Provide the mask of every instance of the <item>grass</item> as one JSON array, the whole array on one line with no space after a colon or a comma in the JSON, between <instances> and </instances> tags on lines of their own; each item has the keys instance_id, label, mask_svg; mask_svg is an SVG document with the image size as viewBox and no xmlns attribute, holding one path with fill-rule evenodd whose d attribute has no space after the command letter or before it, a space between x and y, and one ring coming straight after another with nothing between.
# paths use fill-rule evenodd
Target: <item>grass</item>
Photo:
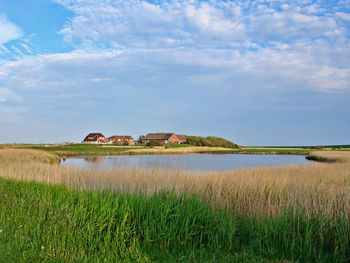
<instances>
[{"instance_id":1,"label":"grass","mask_svg":"<svg viewBox=\"0 0 350 263\"><path fill-rule=\"evenodd\" d=\"M235 153L248 154L278 154L297 155L307 155L316 150L311 149L297 148L260 148L246 147L242 147L235 152Z\"/></svg>"},{"instance_id":2,"label":"grass","mask_svg":"<svg viewBox=\"0 0 350 263\"><path fill-rule=\"evenodd\" d=\"M201 172L153 168L149 169L125 168L101 170L89 169L78 169L48 164L47 162L29 161L31 157L43 153L32 150L20 150L8 149L0 151L0 177L56 184L63 184L73 189L84 189L111 190L123 193L139 192L148 195L158 191L175 191L179 193L185 193L194 194L217 208L222 208L234 214L255 215L264 217L277 214L287 209L304 210L308 214L316 212L323 216L336 217L340 208L350 214L350 180L349 176L350 162L326 163L312 163L305 165L294 165L270 168L266 167L218 172ZM47 156L47 152L42 155Z\"/></svg>"},{"instance_id":3,"label":"grass","mask_svg":"<svg viewBox=\"0 0 350 263\"><path fill-rule=\"evenodd\" d=\"M59 156L64 158L80 156L90 156L113 155L137 155L144 154L142 155L167 154L180 154L203 153L231 153L235 150L225 148L215 147L197 147L186 145L175 145L173 144L168 147L163 146L159 147L151 148L143 146L117 146L109 145L87 144L78 144L56 145L27 145L23 144L15 145L0 145L0 149L2 148L21 149L27 149L40 150L55 154Z\"/></svg>"},{"instance_id":4,"label":"grass","mask_svg":"<svg viewBox=\"0 0 350 263\"><path fill-rule=\"evenodd\" d=\"M62 157L78 156L93 155L111 155L120 154L127 151L133 148L125 147L101 147L104 145L88 144L78 144L56 145L29 145L22 144L18 145L4 145L3 147L9 148L32 149L37 150L41 150L58 155Z\"/></svg>"},{"instance_id":5,"label":"grass","mask_svg":"<svg viewBox=\"0 0 350 263\"><path fill-rule=\"evenodd\" d=\"M350 257L349 250L350 232L348 219L342 218L335 222L315 216L308 218L302 213L286 211L278 216L262 219L250 216L230 216L222 211L217 211L197 198L186 195L179 195L169 192L161 192L148 197L140 194L120 194L111 192L89 191L71 191L64 187L22 182L0 179L1 200L0 207L1 211L0 218L0 246L1 260L8 262L262 262L280 262L285 259L302 262L345 262Z\"/></svg>"},{"instance_id":6,"label":"grass","mask_svg":"<svg viewBox=\"0 0 350 263\"><path fill-rule=\"evenodd\" d=\"M189 172L177 170L143 169L114 169L98 171L68 168L52 164L53 155L33 150L23 150L5 149L0 152L0 254L5 262L285 262L348 262L350 257L350 164L348 154L341 155L343 162L302 165L268 168L245 169L225 172ZM29 182L20 182L13 179L25 180Z\"/></svg>"},{"instance_id":7,"label":"grass","mask_svg":"<svg viewBox=\"0 0 350 263\"><path fill-rule=\"evenodd\" d=\"M59 145L51 144L45 145L37 144L9 144L5 145L0 145L0 149L3 148L28 149L41 150L52 153L64 158L82 156L120 155L146 155L169 154L181 154L204 153L230 154L234 153L245 154L290 154L307 155L317 150L309 148L290 148L292 147L285 148L275 147L277 148L241 147L236 149L219 147L194 146L183 144L171 144L166 147L159 147L151 148L140 145L132 146L117 146L109 145L87 144L73 144Z\"/></svg>"},{"instance_id":8,"label":"grass","mask_svg":"<svg viewBox=\"0 0 350 263\"><path fill-rule=\"evenodd\" d=\"M350 160L350 151L347 152L343 151L342 152L338 151L327 152L323 151L320 152L314 152L314 153L307 156L307 159L316 161L325 162L346 162Z\"/></svg>"},{"instance_id":9,"label":"grass","mask_svg":"<svg viewBox=\"0 0 350 263\"><path fill-rule=\"evenodd\" d=\"M208 260L228 254L232 251L235 231L235 223L231 218L223 213L213 211L208 205L193 197L184 196L177 196L171 193L159 193L151 197L147 197L135 194L131 195L126 194L122 195L110 192L86 191L69 191L64 187L18 182L0 179L0 189L2 201L0 205L1 210L0 221L1 228L0 241L0 252L4 261L4 257L12 262L114 262L118 261L129 262L148 262L173 260L180 257L184 263L194 258Z\"/></svg>"}]
</instances>

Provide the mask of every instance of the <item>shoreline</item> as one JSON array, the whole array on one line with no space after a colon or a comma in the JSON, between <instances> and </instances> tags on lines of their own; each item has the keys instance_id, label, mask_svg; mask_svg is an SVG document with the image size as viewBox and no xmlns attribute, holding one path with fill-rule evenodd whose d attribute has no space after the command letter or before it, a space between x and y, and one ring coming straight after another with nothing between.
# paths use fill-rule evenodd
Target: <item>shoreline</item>
<instances>
[{"instance_id":1,"label":"shoreline","mask_svg":"<svg viewBox=\"0 0 350 263\"><path fill-rule=\"evenodd\" d=\"M115 261L120 242L129 242L130 238L134 238L135 242L142 242L142 252L146 246L155 254L146 254L155 257L164 251L162 244L169 244L169 240L174 242L172 246L183 256L184 247L176 247L186 234L190 244L197 242L198 255L203 255L203 249L210 239L216 241L219 236L218 247L223 250L213 250L211 244L206 251L211 255L216 251L217 255L244 253L248 250L258 260L247 260L243 262L260 262L261 255L272 248L277 254L267 255L268 259L277 261L282 259L315 262L321 258L330 259L335 262L343 262L349 250L349 236L343 233L349 233L350 203L350 185L349 176L350 162L324 163L270 167L260 167L226 171L210 171L206 172L192 171L126 168L102 170L82 169L52 165L58 156L48 152L29 149L0 149L0 188L4 194L0 215L2 247L12 256L12 251L20 251L20 257L24 247L27 254L36 255L40 262L46 259L60 260L69 254L71 261L82 261L81 255L87 255L91 260L91 251L103 252L111 251L111 259ZM321 157L350 159L350 151L346 152L314 152L313 154ZM238 247L222 247L228 240L226 233L232 234L234 242L245 236L244 243ZM272 237L261 247L259 241L266 240L266 236ZM225 261L242 262L241 258L229 260L225 255ZM314 253L307 259L303 256L310 251ZM282 240L287 240L286 244L287 248L280 246ZM185 233L181 232L184 225L190 227ZM127 250L122 256L131 254L135 250ZM96 245L107 245L96 251ZM33 245L27 247L27 240L31 241ZM195 250L191 247L188 253L193 254ZM293 248L292 255L285 253ZM102 255L97 255L95 259L100 259ZM10 243L12 250L7 249ZM119 239L109 239L115 236ZM175 260L161 260L166 262Z\"/></svg>"},{"instance_id":2,"label":"shoreline","mask_svg":"<svg viewBox=\"0 0 350 263\"><path fill-rule=\"evenodd\" d=\"M187 148L161 149L145 148L143 149L127 150L119 152L97 152L99 151L92 152L76 153L56 152L52 152L62 158L75 158L82 157L105 156L121 156L156 155L181 155L204 154L234 154L257 155L300 155L307 156L312 153L312 151L295 149L296 150L284 150L274 149L263 151L251 151L251 149L228 149L224 148L220 149L206 149L208 148L200 149ZM189 149L187 150L180 150L182 149Z\"/></svg>"},{"instance_id":3,"label":"shoreline","mask_svg":"<svg viewBox=\"0 0 350 263\"><path fill-rule=\"evenodd\" d=\"M329 151L331 152L323 151L318 151L320 152L315 152L306 156L305 158L309 160L318 162L327 163L342 163L349 162L350 158L350 152L348 151Z\"/></svg>"},{"instance_id":4,"label":"shoreline","mask_svg":"<svg viewBox=\"0 0 350 263\"><path fill-rule=\"evenodd\" d=\"M148 148L139 146L135 147L130 147L126 146L120 147L108 147L100 145L71 144L69 145L0 145L0 149L27 149L40 150L55 155L59 160L63 159L74 158L113 156L131 156L154 155L181 155L204 154L224 154L269 155L294 155L305 156L306 160L321 162L333 162L342 161L343 156L339 156L350 152L349 150L331 149L326 148L322 150L307 148L300 148L296 147L292 148L274 148L243 147L236 149L217 147L211 147L195 146L167 148L163 147Z\"/></svg>"},{"instance_id":5,"label":"shoreline","mask_svg":"<svg viewBox=\"0 0 350 263\"><path fill-rule=\"evenodd\" d=\"M120 156L156 156L156 155L160 156L165 155L194 155L199 154L197 155L205 154L218 155L216 154L235 155L278 155L303 156L308 160L313 161L317 161L315 160L309 159L307 158L309 155L305 153L287 153L265 152L248 152L226 151L206 151L200 152L202 151L194 152L172 152L168 151L170 152L145 152L139 153L140 152L135 153L133 152L111 153L101 153L79 154L59 155L55 154L62 160L73 158L97 157Z\"/></svg>"}]
</instances>

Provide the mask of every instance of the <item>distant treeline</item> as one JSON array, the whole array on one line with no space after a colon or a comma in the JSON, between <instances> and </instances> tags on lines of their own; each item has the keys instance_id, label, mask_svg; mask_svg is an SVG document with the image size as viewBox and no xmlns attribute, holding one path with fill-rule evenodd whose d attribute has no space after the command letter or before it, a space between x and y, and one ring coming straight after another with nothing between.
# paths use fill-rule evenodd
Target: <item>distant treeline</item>
<instances>
[{"instance_id":1,"label":"distant treeline","mask_svg":"<svg viewBox=\"0 0 350 263\"><path fill-rule=\"evenodd\" d=\"M187 144L195 146L202 146L215 147L234 148L239 148L238 145L230 141L220 137L209 136L209 137L189 136L185 135L187 142Z\"/></svg>"}]
</instances>

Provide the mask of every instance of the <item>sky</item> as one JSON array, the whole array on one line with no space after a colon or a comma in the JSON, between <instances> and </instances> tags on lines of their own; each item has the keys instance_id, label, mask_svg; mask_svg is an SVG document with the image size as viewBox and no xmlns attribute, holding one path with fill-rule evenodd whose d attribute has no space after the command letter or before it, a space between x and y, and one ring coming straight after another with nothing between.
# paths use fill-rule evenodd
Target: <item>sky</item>
<instances>
[{"instance_id":1,"label":"sky","mask_svg":"<svg viewBox=\"0 0 350 263\"><path fill-rule=\"evenodd\" d=\"M65 141L80 142L88 132L101 132L105 135L131 135L135 137L150 132L169 132L204 136L213 135L227 138L241 145L313 145L350 144L350 0L328 1L315 0L233 1L166 0L162 1L119 0L0 0L0 143L53 143Z\"/></svg>"}]
</instances>

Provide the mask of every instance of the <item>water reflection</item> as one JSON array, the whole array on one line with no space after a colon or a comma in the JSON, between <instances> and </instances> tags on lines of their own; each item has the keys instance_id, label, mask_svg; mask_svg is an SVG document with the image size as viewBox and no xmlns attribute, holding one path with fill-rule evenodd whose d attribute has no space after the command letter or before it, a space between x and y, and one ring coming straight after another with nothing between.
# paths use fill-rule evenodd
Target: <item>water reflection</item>
<instances>
[{"instance_id":1,"label":"water reflection","mask_svg":"<svg viewBox=\"0 0 350 263\"><path fill-rule=\"evenodd\" d=\"M205 171L212 170L227 170L241 168L261 166L271 166L293 164L302 164L308 162L304 156L286 155L255 155L251 154L247 155L241 154L195 154L191 155L155 155L133 156L117 156L95 157L73 158L68 159L61 165L86 168L101 169L121 167L126 168L171 168L191 170L201 170Z\"/></svg>"},{"instance_id":2,"label":"water reflection","mask_svg":"<svg viewBox=\"0 0 350 263\"><path fill-rule=\"evenodd\" d=\"M84 160L88 163L94 164L98 164L104 161L105 157L97 156L96 157L94 156L92 157L83 157Z\"/></svg>"}]
</instances>

